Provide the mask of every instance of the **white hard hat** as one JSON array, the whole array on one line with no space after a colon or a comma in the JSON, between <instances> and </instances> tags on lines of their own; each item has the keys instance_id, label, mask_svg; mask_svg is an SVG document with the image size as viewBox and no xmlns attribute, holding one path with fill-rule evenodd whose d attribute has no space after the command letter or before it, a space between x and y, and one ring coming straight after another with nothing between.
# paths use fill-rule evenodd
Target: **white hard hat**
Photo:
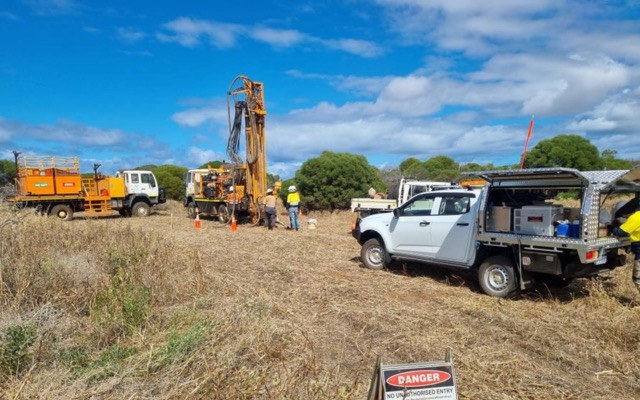
<instances>
[{"instance_id":1,"label":"white hard hat","mask_svg":"<svg viewBox=\"0 0 640 400\"><path fill-rule=\"evenodd\" d=\"M267 194L273 193L273 189L269 188L268 190L267 188Z\"/></svg>"},{"instance_id":2,"label":"white hard hat","mask_svg":"<svg viewBox=\"0 0 640 400\"><path fill-rule=\"evenodd\" d=\"M228 189L229 192L233 192L234 190L233 186L230 186Z\"/></svg>"},{"instance_id":3,"label":"white hard hat","mask_svg":"<svg viewBox=\"0 0 640 400\"><path fill-rule=\"evenodd\" d=\"M291 192L295 192L296 190L296 189L295 185L291 185L290 187L289 185L288 191Z\"/></svg>"}]
</instances>

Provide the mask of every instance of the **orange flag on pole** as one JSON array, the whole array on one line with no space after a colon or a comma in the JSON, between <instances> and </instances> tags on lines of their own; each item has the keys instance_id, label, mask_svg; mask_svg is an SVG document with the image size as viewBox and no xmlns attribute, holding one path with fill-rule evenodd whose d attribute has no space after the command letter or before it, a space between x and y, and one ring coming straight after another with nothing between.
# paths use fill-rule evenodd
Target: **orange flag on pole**
<instances>
[{"instance_id":1,"label":"orange flag on pole","mask_svg":"<svg viewBox=\"0 0 640 400\"><path fill-rule=\"evenodd\" d=\"M522 153L520 165L520 169L523 169L524 167L528 145L531 137L534 124L534 116L532 115L529 126L525 144L523 153Z\"/></svg>"}]
</instances>

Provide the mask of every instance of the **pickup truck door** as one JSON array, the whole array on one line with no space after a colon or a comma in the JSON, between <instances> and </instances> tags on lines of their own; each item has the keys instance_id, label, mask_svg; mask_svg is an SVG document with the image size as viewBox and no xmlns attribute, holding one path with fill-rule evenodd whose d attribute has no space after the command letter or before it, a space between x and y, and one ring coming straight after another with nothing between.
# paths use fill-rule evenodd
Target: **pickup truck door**
<instances>
[{"instance_id":1,"label":"pickup truck door","mask_svg":"<svg viewBox=\"0 0 640 400\"><path fill-rule=\"evenodd\" d=\"M429 255L439 260L468 263L473 256L475 243L471 240L475 226L475 213L476 207L472 207L476 202L475 194L471 192L467 194L440 192L438 206L431 215L431 244L428 248L430 251Z\"/></svg>"},{"instance_id":2,"label":"pickup truck door","mask_svg":"<svg viewBox=\"0 0 640 400\"><path fill-rule=\"evenodd\" d=\"M395 211L400 215L394 216L389 226L391 242L392 253L397 255L422 256L426 252L431 240L431 227L430 216L435 204L435 196L428 194L424 194L415 197Z\"/></svg>"}]
</instances>

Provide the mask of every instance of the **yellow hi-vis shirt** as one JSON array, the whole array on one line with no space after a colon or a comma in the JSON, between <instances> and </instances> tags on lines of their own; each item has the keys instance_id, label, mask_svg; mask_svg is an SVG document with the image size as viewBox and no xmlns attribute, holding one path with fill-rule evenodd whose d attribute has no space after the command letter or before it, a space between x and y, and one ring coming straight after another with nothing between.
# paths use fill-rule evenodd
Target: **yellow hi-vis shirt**
<instances>
[{"instance_id":1,"label":"yellow hi-vis shirt","mask_svg":"<svg viewBox=\"0 0 640 400\"><path fill-rule=\"evenodd\" d=\"M640 211L636 211L627 219L625 223L620 226L620 229L628 233L630 237L631 242L640 242Z\"/></svg>"},{"instance_id":2,"label":"yellow hi-vis shirt","mask_svg":"<svg viewBox=\"0 0 640 400\"><path fill-rule=\"evenodd\" d=\"M296 192L288 194L287 198L287 202L289 205L290 206L298 206L300 202L300 198L298 192Z\"/></svg>"}]
</instances>

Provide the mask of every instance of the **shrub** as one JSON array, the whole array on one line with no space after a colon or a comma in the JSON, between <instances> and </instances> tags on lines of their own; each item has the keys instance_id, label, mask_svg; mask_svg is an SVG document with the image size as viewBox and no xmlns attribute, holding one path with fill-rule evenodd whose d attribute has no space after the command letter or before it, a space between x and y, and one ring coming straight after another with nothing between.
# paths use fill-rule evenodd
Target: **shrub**
<instances>
[{"instance_id":1,"label":"shrub","mask_svg":"<svg viewBox=\"0 0 640 400\"><path fill-rule=\"evenodd\" d=\"M18 374L23 371L29 365L31 357L30 349L37 337L37 330L35 326L28 324L23 325L16 325L8 327L4 333L4 342L1 349L0 356L0 366L3 373L12 374Z\"/></svg>"},{"instance_id":2,"label":"shrub","mask_svg":"<svg viewBox=\"0 0 640 400\"><path fill-rule=\"evenodd\" d=\"M108 265L110 274L109 284L97 290L91 305L91 314L102 342L109 343L113 340L130 334L144 327L149 313L151 300L151 289L141 284L140 279L135 276L133 267L145 256L139 251L126 252L121 249L110 248L107 252Z\"/></svg>"}]
</instances>

